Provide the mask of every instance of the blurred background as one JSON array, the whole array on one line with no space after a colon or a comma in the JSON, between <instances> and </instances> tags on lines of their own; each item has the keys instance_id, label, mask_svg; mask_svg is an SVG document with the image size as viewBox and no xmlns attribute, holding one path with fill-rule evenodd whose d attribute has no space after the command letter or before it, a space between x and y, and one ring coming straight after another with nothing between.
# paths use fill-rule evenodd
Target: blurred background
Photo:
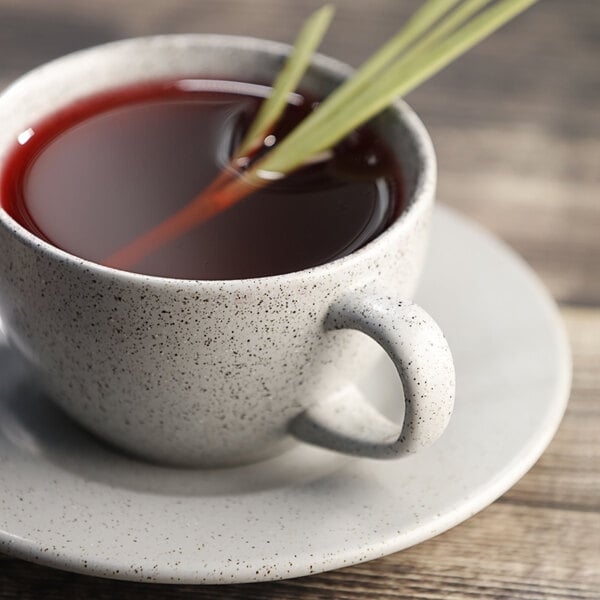
<instances>
[{"instance_id":1,"label":"blurred background","mask_svg":"<svg viewBox=\"0 0 600 600\"><path fill-rule=\"evenodd\" d=\"M408 100L422 117L433 138L439 161L439 199L471 216L503 237L534 266L559 301L578 303L600 303L600 113L600 3L595 0L544 0L409 96ZM291 43L307 15L323 3L319 0L115 0L84 2L77 0L0 0L0 86L47 60L78 49L125 37L178 32L211 32L258 36ZM336 0L337 14L322 46L322 51L356 66L400 28L406 17L421 3L414 0Z\"/></svg>"},{"instance_id":2,"label":"blurred background","mask_svg":"<svg viewBox=\"0 0 600 600\"><path fill-rule=\"evenodd\" d=\"M575 355L572 400L558 435L534 469L496 503L460 527L407 551L362 565L293 582L215 589L147 586L99 580L59 572L0 555L0 598L165 598L169 597L286 598L447 598L600 599L600 295L600 0L543 0L408 97L432 135L439 162L439 199L498 234L522 255L538 273L560 305ZM160 33L205 32L249 35L291 42L308 14L323 3L319 0L55 0L0 0L0 87L39 64L69 52L116 39ZM333 0L338 12L321 50L356 66L391 36L421 2L414 0Z\"/></svg>"}]
</instances>

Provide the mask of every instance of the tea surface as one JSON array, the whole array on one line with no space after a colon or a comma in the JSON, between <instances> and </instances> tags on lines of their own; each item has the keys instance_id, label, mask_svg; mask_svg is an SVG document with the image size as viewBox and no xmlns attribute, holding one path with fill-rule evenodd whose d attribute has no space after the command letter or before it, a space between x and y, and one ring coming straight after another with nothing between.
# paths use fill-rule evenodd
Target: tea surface
<instances>
[{"instance_id":1,"label":"tea surface","mask_svg":"<svg viewBox=\"0 0 600 600\"><path fill-rule=\"evenodd\" d=\"M224 167L269 88L252 84L196 79L145 84L113 90L76 103L22 133L1 179L2 206L21 224L41 238L70 253L101 264L106 258L189 203ZM403 206L400 170L390 151L374 133L364 128L334 149L333 155L255 193L141 260L131 271L152 275L190 279L238 279L291 272L322 264L360 248L387 227ZM312 100L296 93L276 131L266 139L266 145L273 144L313 108Z\"/></svg>"}]
</instances>

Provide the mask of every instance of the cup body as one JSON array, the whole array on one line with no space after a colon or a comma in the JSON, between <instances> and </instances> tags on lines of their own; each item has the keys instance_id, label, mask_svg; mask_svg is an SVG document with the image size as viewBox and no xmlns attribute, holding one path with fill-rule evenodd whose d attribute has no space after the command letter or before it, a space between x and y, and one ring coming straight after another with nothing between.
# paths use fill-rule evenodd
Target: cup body
<instances>
[{"instance_id":1,"label":"cup body","mask_svg":"<svg viewBox=\"0 0 600 600\"><path fill-rule=\"evenodd\" d=\"M408 207L386 231L358 251L330 263L295 273L255 279L220 281L191 281L146 276L107 268L65 253L29 233L0 208L0 317L11 343L23 354L41 379L53 400L81 424L118 447L151 460L178 465L221 466L253 461L277 453L289 443L288 424L299 412L334 393L345 379L369 366L374 351L366 336L353 330L327 331L324 325L330 306L351 290L363 290L402 299L411 299L423 264L435 187L435 160L429 137L415 114L401 102L375 119L375 127L397 155L402 165ZM55 111L81 98L116 86L156 79L192 76L263 82L272 80L290 47L252 38L205 35L181 35L127 40L76 53L48 64L23 77L0 96L0 169L5 163L19 133ZM331 59L317 55L303 83L303 89L316 96L324 96L348 75L349 67Z\"/></svg>"}]
</instances>

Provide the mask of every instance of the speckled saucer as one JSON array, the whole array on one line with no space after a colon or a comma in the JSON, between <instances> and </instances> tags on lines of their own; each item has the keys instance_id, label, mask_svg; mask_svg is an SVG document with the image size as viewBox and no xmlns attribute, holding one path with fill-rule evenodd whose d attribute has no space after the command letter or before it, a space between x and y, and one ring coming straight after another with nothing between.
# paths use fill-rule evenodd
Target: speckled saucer
<instances>
[{"instance_id":1,"label":"speckled saucer","mask_svg":"<svg viewBox=\"0 0 600 600\"><path fill-rule=\"evenodd\" d=\"M531 271L517 257L491 237L446 209L437 210L430 254L417 300L434 316L444 330L452 348L457 372L457 403L449 428L435 445L411 457L393 461L355 460L305 445L274 459L246 467L207 471L167 469L128 458L91 437L56 409L32 386L22 366L0 338L0 551L50 566L107 577L152 582L235 583L301 576L376 558L427 539L463 521L493 501L525 473L544 450L558 426L567 401L570 379L570 357L565 335L554 304ZM383 355L374 370L359 380L347 382L385 410L397 396L398 380L393 368Z\"/></svg>"}]
</instances>

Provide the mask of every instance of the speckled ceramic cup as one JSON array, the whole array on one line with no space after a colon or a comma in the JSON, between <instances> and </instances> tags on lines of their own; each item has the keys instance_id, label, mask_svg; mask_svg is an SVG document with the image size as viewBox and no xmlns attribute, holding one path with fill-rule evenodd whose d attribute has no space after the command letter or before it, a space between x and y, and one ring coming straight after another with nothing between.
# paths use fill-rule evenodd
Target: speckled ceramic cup
<instances>
[{"instance_id":1,"label":"speckled ceramic cup","mask_svg":"<svg viewBox=\"0 0 600 600\"><path fill-rule=\"evenodd\" d=\"M361 457L396 457L429 445L443 432L453 408L454 372L450 351L440 330L424 310L410 303L424 259L435 185L435 160L430 141L422 123L403 102L376 119L376 126L402 162L409 207L387 230L357 252L324 265L299 272L255 279L219 281L189 281L147 276L106 268L71 255L35 237L0 209L0 314L9 338L39 374L51 397L83 426L122 449L151 460L178 465L217 466L255 461L282 451L294 438ZM20 133L47 115L76 100L114 86L158 78L194 76L261 81L271 80L290 47L258 39L190 34L129 40L82 51L45 65L20 79L0 96L0 168ZM361 399L348 382L369 366L374 350L369 336L381 345L396 364L402 384L398 386L398 402L406 403L403 424L394 424ZM318 55L302 86L315 97L327 93L349 74L348 66Z\"/></svg>"}]
</instances>

